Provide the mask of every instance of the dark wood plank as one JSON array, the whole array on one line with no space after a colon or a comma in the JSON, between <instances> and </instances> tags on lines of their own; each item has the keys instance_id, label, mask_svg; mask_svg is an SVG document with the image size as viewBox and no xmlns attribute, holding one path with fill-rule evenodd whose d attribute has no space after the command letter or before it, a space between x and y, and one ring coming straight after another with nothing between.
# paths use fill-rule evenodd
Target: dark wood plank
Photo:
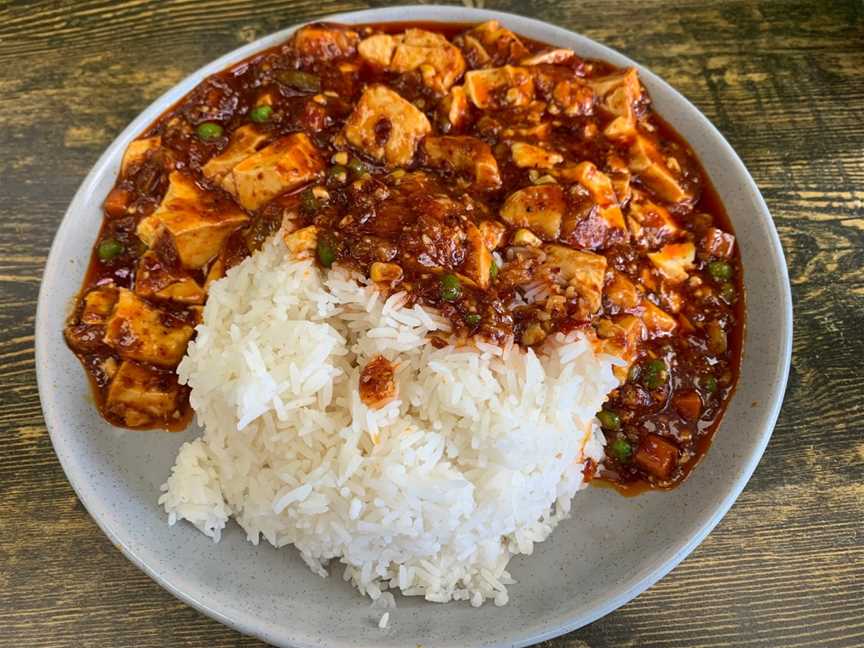
<instances>
[{"instance_id":1,"label":"dark wood plank","mask_svg":"<svg viewBox=\"0 0 864 648\"><path fill-rule=\"evenodd\" d=\"M864 189L864 8L855 0L820 3L788 0L560 2L486 2L487 6L537 16L587 34L636 58L669 80L713 120L747 163L771 207L789 261L796 311L795 357L785 407L768 450L745 493L713 534L673 573L634 601L599 622L544 645L549 648L624 646L856 646L864 644L864 398L859 369L864 351ZM42 269L55 228L75 190L102 150L142 108L191 71L234 47L295 22L367 5L329 0L315 2L86 0L75 3L44 1L0 3L0 389L0 646L256 646L260 644L206 618L171 597L134 568L101 533L77 501L54 456L41 417L32 352L35 303Z\"/></svg>"}]
</instances>

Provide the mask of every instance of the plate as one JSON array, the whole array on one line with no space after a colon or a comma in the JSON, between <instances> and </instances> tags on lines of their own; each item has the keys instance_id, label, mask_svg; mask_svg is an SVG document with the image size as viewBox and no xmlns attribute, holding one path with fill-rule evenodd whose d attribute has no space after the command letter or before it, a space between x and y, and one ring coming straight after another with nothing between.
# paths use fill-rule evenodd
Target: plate
<instances>
[{"instance_id":1,"label":"plate","mask_svg":"<svg viewBox=\"0 0 864 648\"><path fill-rule=\"evenodd\" d=\"M657 110L691 144L724 201L740 245L749 310L740 381L710 451L687 481L674 491L625 498L608 489L590 488L576 498L573 516L529 557L514 557L509 569L519 583L510 588L510 605L500 609L489 603L477 610L464 603L436 604L402 597L386 631L376 626L380 613L341 579L337 568L327 580L308 570L296 551L248 544L240 527L231 524L217 545L184 522L171 528L156 501L180 445L197 435L196 429L174 435L123 431L111 427L97 415L82 368L63 342L62 327L84 273L101 218L101 203L115 181L125 147L166 109L208 75L287 39L296 28L286 29L241 48L198 70L150 105L104 152L77 192L59 228L48 259L39 298L36 328L37 375L45 420L57 454L77 495L107 536L135 564L171 593L221 622L277 645L302 647L399 646L422 644L426 648L528 645L578 628L625 604L665 575L699 544L734 503L761 458L780 409L790 363L792 332L791 296L783 252L769 212L751 176L723 136L690 102L658 77L626 57L583 36L540 21L501 12L452 7L394 7L335 15L326 19L345 24L416 20L469 23L497 19L517 33L621 66L637 66Z\"/></svg>"}]
</instances>

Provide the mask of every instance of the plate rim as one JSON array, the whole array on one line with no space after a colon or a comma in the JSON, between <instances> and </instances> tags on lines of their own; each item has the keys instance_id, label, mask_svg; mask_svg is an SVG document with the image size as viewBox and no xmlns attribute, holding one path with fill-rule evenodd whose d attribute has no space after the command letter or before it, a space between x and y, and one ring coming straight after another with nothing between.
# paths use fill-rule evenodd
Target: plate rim
<instances>
[{"instance_id":1,"label":"plate rim","mask_svg":"<svg viewBox=\"0 0 864 648\"><path fill-rule=\"evenodd\" d=\"M393 11L405 13L398 21L424 20L457 23L470 23L493 19L515 21L514 32L526 24L554 32L563 39L585 39L602 52L602 58L620 66L627 65L638 67L639 75L689 107L698 123L724 151L739 174L745 177L767 228L772 257L779 258L781 294L777 295L782 309L781 354L777 366L778 379L765 413L757 444L720 504L699 523L699 527L660 564L619 593L590 608L589 612L567 619L547 619L542 629L501 641L493 645L525 646L565 634L593 622L632 600L664 577L698 546L726 514L742 492L763 455L774 429L784 400L791 364L794 319L788 269L779 235L765 200L747 168L723 135L705 115L680 92L649 69L616 50L580 33L543 20L505 11L441 5L398 5L326 15L293 24L226 53L192 72L155 99L136 116L104 150L78 188L55 233L40 284L35 323L35 359L38 389L45 423L53 446L66 476L77 496L99 528L134 565L171 594L202 613L240 632L279 645L314 648L322 644L309 640L286 642L286 638L250 613L209 605L170 581L137 555L94 510L83 489L68 453L65 441L57 431L62 424L45 374L46 356L45 342L53 323L46 321L49 288L45 278L56 274L62 261L57 251L63 234L74 226L74 217L92 187L105 172L114 151L136 137L161 114L209 75L283 41L303 25L322 21L352 23L394 22Z\"/></svg>"}]
</instances>

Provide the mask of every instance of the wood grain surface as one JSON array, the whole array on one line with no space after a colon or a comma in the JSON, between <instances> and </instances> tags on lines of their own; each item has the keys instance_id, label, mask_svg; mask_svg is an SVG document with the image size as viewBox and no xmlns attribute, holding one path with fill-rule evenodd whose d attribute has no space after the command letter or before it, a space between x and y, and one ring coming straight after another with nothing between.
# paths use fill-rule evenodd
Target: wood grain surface
<instances>
[{"instance_id":1,"label":"wood grain surface","mask_svg":"<svg viewBox=\"0 0 864 648\"><path fill-rule=\"evenodd\" d=\"M632 1L542 0L529 3L486 1L486 7L528 14L574 29L620 50L653 69L687 95L723 132L751 171L770 206L787 255L795 304L795 353L785 407L766 454L742 497L709 538L665 579L631 603L588 627L543 645L548 648L712 646L864 646L864 312L864 11L860 2ZM36 385L33 353L35 304L43 266L55 230L78 185L104 148L152 100L197 67L244 43L296 22L369 5L350 1L90 0L32 3L0 1L0 444L0 646L261 646L173 599L133 566L105 538L77 500L58 463L44 427Z\"/></svg>"}]
</instances>

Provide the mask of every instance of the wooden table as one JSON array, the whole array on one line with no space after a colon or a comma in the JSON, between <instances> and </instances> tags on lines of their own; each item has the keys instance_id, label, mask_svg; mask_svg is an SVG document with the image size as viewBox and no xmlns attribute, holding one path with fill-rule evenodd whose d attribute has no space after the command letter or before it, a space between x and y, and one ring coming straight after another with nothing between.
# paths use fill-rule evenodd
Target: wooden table
<instances>
[{"instance_id":1,"label":"wooden table","mask_svg":"<svg viewBox=\"0 0 864 648\"><path fill-rule=\"evenodd\" d=\"M864 644L864 369L864 10L859 2L596 1L560 0L531 3L487 2L490 7L529 14L572 28L622 51L656 71L688 96L721 130L744 159L768 201L787 254L795 302L796 326L795 354L785 406L767 453L742 497L709 538L668 577L634 601L592 625L545 645L554 647L649 646L859 646ZM206 62L246 42L299 21L367 5L335 0L287 2L92 0L85 2L0 3L0 457L0 646L260 646L178 602L130 564L101 533L76 498L55 457L43 423L36 386L33 352L35 303L42 270L53 234L77 187L101 152L132 118L162 92Z\"/></svg>"}]
</instances>

